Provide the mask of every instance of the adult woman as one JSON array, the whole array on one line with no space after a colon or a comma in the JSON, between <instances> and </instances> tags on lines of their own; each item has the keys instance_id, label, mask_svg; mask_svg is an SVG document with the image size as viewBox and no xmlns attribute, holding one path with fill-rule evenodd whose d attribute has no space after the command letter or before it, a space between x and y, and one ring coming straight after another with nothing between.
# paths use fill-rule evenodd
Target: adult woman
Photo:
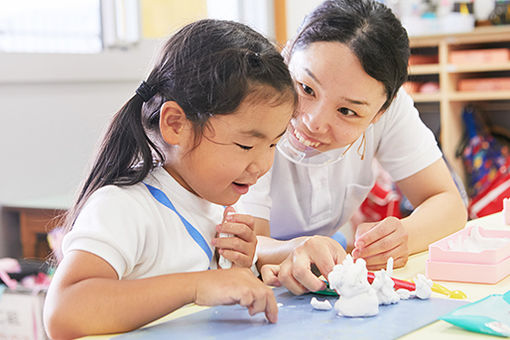
<instances>
[{"instance_id":1,"label":"adult woman","mask_svg":"<svg viewBox=\"0 0 510 340\"><path fill-rule=\"evenodd\" d=\"M352 243L354 257L365 258L369 269L382 268L389 257L394 257L396 267L405 265L409 255L426 249L429 243L461 228L466 220L466 211L432 134L421 121L411 99L401 87L406 78L409 47L407 34L396 17L382 4L369 0L331 0L323 3L306 17L295 39L288 44L284 52L300 96L299 108L277 153L273 169L241 202L242 210L256 217L258 234L269 236L269 220L273 238L259 237L259 259L265 263L282 264L278 266L266 266L262 273L266 283L282 284L295 293L321 289L324 284L309 271L313 263L322 274L327 274L345 255L342 248L331 239L323 236L330 236L346 223L367 195L376 180L371 165L375 158L386 169L415 208L411 216L401 219L390 217L376 223L365 223L357 226Z\"/></svg>"}]
</instances>

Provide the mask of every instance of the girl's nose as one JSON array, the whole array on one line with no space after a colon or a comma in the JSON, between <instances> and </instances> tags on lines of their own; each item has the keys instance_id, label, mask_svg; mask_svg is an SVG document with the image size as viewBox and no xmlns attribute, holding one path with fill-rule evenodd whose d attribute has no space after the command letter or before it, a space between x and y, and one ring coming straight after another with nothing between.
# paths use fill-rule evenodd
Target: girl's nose
<instances>
[{"instance_id":1,"label":"girl's nose","mask_svg":"<svg viewBox=\"0 0 510 340\"><path fill-rule=\"evenodd\" d=\"M249 165L246 170L250 175L257 179L268 171L271 167L273 163L275 148L269 149L269 148L258 155L256 159L253 160Z\"/></svg>"}]
</instances>

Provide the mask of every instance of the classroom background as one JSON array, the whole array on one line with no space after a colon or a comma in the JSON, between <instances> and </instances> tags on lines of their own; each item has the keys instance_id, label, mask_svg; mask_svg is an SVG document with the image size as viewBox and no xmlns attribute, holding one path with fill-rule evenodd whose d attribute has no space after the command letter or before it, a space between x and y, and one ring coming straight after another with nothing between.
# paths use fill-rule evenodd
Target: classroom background
<instances>
[{"instance_id":1,"label":"classroom background","mask_svg":"<svg viewBox=\"0 0 510 340\"><path fill-rule=\"evenodd\" d=\"M0 0L0 245L0 257L45 257L49 250L45 233L55 225L52 218L69 207L91 160L98 141L111 117L130 96L143 79L164 38L187 22L208 17L241 21L260 31L281 46L293 35L305 14L314 8L322 0L45 0ZM508 171L508 143L510 136L510 1L481 0L471 1L436 0L382 0L398 15L410 35L412 51L409 82L405 86L414 98L422 118L435 134L461 188L466 191L467 201L488 190L493 200L508 194ZM468 115L474 118L472 132L479 136L478 143L464 134ZM404 207L405 198L400 198L397 205Z\"/></svg>"}]
</instances>

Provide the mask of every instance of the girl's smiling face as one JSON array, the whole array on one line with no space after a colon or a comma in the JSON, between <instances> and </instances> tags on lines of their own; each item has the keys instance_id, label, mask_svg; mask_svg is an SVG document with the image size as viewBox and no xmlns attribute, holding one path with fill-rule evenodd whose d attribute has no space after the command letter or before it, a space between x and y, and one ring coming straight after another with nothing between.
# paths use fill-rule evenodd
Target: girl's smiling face
<instances>
[{"instance_id":1,"label":"girl's smiling face","mask_svg":"<svg viewBox=\"0 0 510 340\"><path fill-rule=\"evenodd\" d=\"M186 125L183 137L178 146L171 147L171 154L166 157L165 168L181 185L198 196L216 204L229 205L233 204L264 174L271 168L273 161L276 144L285 131L291 117L295 109L293 100L280 101L275 105L275 98L251 100L249 95L233 114L217 115L210 118L203 132L199 144L195 146L194 134L190 121Z\"/></svg>"},{"instance_id":2,"label":"girl's smiling face","mask_svg":"<svg viewBox=\"0 0 510 340\"><path fill-rule=\"evenodd\" d=\"M305 47L294 50L289 62L289 68L295 81L299 98L299 104L296 115L291 122L294 134L301 143L323 152L346 146L356 141L370 124L376 122L382 113L381 108L386 101L386 92L383 84L367 74L364 70L358 59L346 45L338 42L314 42Z\"/></svg>"}]
</instances>

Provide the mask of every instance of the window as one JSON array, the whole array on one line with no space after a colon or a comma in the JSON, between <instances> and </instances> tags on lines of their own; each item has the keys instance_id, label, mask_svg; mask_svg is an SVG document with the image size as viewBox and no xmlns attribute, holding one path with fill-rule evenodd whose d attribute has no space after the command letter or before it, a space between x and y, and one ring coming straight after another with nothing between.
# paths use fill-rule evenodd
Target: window
<instances>
[{"instance_id":1,"label":"window","mask_svg":"<svg viewBox=\"0 0 510 340\"><path fill-rule=\"evenodd\" d=\"M138 0L15 0L0 0L0 52L23 53L74 53L79 54L98 53L107 48L125 48L139 40L139 25Z\"/></svg>"}]
</instances>

